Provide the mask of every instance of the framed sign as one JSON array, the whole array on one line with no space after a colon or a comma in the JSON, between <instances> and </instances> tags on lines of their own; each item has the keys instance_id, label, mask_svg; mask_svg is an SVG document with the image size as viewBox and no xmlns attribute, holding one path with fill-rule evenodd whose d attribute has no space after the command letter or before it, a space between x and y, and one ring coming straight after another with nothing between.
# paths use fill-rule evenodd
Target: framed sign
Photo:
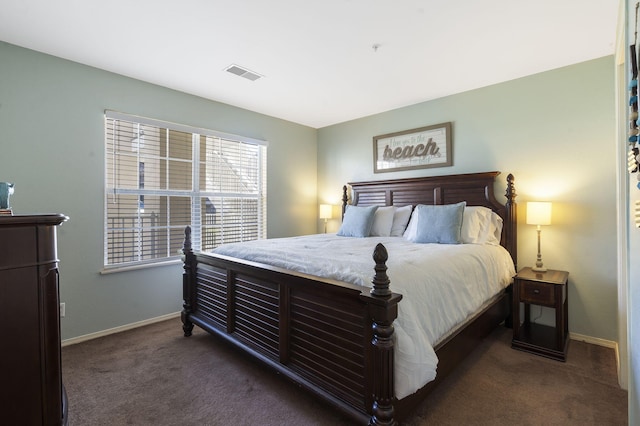
<instances>
[{"instance_id":1,"label":"framed sign","mask_svg":"<svg viewBox=\"0 0 640 426\"><path fill-rule=\"evenodd\" d=\"M389 172L425 168L452 166L452 155L451 122L388 134L373 137L374 163L374 173Z\"/></svg>"}]
</instances>

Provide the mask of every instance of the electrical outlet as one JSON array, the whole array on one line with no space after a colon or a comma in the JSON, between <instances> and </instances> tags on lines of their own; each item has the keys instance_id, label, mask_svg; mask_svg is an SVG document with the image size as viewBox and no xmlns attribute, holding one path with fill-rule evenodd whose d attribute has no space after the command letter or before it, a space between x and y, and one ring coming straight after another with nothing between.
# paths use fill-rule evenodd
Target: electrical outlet
<instances>
[{"instance_id":1,"label":"electrical outlet","mask_svg":"<svg viewBox=\"0 0 640 426\"><path fill-rule=\"evenodd\" d=\"M65 317L66 311L66 307L64 302L61 302L60 305L60 317Z\"/></svg>"}]
</instances>

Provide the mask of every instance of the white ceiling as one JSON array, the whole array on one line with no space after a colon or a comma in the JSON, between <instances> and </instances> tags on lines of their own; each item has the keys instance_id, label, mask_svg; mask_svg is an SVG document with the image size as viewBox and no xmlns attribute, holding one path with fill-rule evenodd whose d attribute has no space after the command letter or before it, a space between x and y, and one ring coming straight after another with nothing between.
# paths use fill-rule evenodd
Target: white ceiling
<instances>
[{"instance_id":1,"label":"white ceiling","mask_svg":"<svg viewBox=\"0 0 640 426\"><path fill-rule=\"evenodd\" d=\"M0 0L0 40L152 83L317 128L584 61L614 53L619 0L225 0ZM224 71L233 63L265 76L253 82Z\"/></svg>"}]
</instances>

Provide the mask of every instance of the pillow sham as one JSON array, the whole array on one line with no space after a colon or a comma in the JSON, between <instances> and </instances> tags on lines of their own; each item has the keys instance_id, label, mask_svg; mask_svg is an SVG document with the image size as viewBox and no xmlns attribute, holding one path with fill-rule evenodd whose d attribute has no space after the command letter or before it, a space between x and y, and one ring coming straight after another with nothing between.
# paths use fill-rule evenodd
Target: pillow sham
<instances>
[{"instance_id":1,"label":"pillow sham","mask_svg":"<svg viewBox=\"0 0 640 426\"><path fill-rule=\"evenodd\" d=\"M392 206L382 206L377 208L375 212L373 221L370 233L370 236L390 236L394 218L396 207Z\"/></svg>"},{"instance_id":2,"label":"pillow sham","mask_svg":"<svg viewBox=\"0 0 640 426\"><path fill-rule=\"evenodd\" d=\"M411 214L409 222L403 235L404 238L410 241L415 240L416 236L418 224L418 215L417 211L419 206L418 204Z\"/></svg>"},{"instance_id":3,"label":"pillow sham","mask_svg":"<svg viewBox=\"0 0 640 426\"><path fill-rule=\"evenodd\" d=\"M396 209L394 214L393 221L390 233L390 236L402 236L406 229L412 213L413 207L412 205L407 205Z\"/></svg>"},{"instance_id":4,"label":"pillow sham","mask_svg":"<svg viewBox=\"0 0 640 426\"><path fill-rule=\"evenodd\" d=\"M337 234L338 236L355 237L369 237L373 223L374 216L378 206L361 207L349 205L346 210L342 224Z\"/></svg>"},{"instance_id":5,"label":"pillow sham","mask_svg":"<svg viewBox=\"0 0 640 426\"><path fill-rule=\"evenodd\" d=\"M466 206L463 213L463 218L461 230L461 239L464 244L481 244L487 241L489 229L491 222L491 214L495 214L491 209L481 206Z\"/></svg>"},{"instance_id":6,"label":"pillow sham","mask_svg":"<svg viewBox=\"0 0 640 426\"><path fill-rule=\"evenodd\" d=\"M491 216L490 226L488 234L486 238L486 244L500 245L502 229L503 229L503 219L496 213L492 211Z\"/></svg>"},{"instance_id":7,"label":"pillow sham","mask_svg":"<svg viewBox=\"0 0 640 426\"><path fill-rule=\"evenodd\" d=\"M418 205L416 209L418 218L416 237L410 241L418 243L432 243L455 244L461 243L461 231L463 214L466 202L446 205Z\"/></svg>"}]
</instances>

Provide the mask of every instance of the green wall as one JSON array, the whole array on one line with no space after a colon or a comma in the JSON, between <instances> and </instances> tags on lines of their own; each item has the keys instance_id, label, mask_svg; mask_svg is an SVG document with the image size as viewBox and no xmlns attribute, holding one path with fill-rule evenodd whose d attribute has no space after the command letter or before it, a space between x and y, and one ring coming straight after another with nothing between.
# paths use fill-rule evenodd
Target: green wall
<instances>
[{"instance_id":1,"label":"green wall","mask_svg":"<svg viewBox=\"0 0 640 426\"><path fill-rule=\"evenodd\" d=\"M66 302L66 317L62 319L62 338L67 339L181 311L181 265L175 265L101 275L103 258L104 150L104 110L108 109L261 139L268 140L268 237L308 234L316 231L317 217L316 195L317 133L315 129L193 96L0 42L0 181L14 182L16 186L11 202L15 214L46 213L64 213L71 218L58 231L61 301Z\"/></svg>"},{"instance_id":2,"label":"green wall","mask_svg":"<svg viewBox=\"0 0 640 426\"><path fill-rule=\"evenodd\" d=\"M350 181L464 173L498 170L504 173L496 194L503 200L506 174L513 173L516 180L519 222L518 243L518 267L533 265L537 249L535 226L525 225L525 201L553 201L553 224L542 230L542 253L545 267L569 271L569 329L573 333L617 342L616 176L615 139L614 60L611 56L567 67L319 129L318 136L318 203L339 203L337 188ZM453 166L382 174L373 174L373 136L426 126L445 122L453 122ZM540 321L551 323L553 311L544 309ZM334 220L329 223L330 230L337 230L340 221ZM535 307L532 316L540 314Z\"/></svg>"}]
</instances>

